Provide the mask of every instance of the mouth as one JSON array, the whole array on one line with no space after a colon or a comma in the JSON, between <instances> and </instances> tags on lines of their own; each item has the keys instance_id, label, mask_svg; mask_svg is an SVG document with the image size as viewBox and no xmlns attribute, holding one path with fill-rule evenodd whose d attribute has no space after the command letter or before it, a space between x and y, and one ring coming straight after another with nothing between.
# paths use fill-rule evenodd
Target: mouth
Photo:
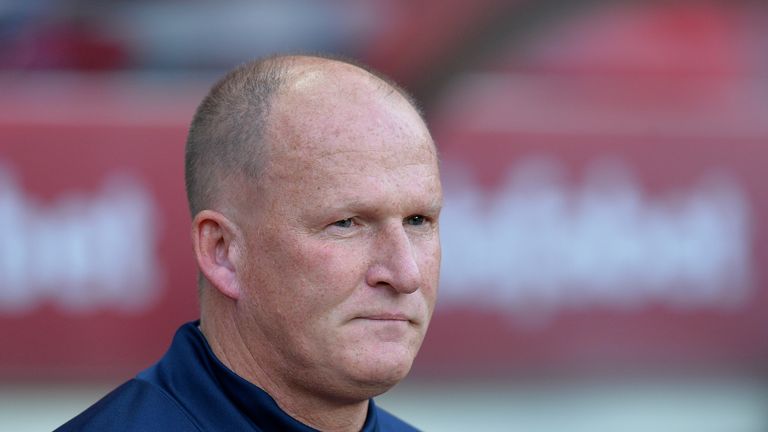
<instances>
[{"instance_id":1,"label":"mouth","mask_svg":"<svg viewBox=\"0 0 768 432\"><path fill-rule=\"evenodd\" d=\"M408 323L417 324L416 320L410 319L407 315L400 313L377 313L373 314L365 314L355 318L357 319L387 322L404 322Z\"/></svg>"}]
</instances>

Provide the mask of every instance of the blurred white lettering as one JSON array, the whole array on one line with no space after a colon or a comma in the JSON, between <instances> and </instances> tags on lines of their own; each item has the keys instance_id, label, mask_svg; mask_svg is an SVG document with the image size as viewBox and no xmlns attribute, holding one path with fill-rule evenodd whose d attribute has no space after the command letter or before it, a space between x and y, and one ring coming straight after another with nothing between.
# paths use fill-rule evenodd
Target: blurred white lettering
<instances>
[{"instance_id":1,"label":"blurred white lettering","mask_svg":"<svg viewBox=\"0 0 768 432\"><path fill-rule=\"evenodd\" d=\"M736 182L727 176L714 174L702 178L691 189L652 198L644 195L625 166L617 162L602 161L588 168L585 181L578 187L565 182L559 165L553 159L527 159L513 169L505 185L494 194L481 190L459 170L446 167L446 205L441 221L441 232L444 246L441 293L441 307L485 307L509 313L512 318L535 323L545 323L561 310L606 307L613 309L637 309L650 304L662 304L673 309L732 308L744 304L750 293L750 227L747 201Z\"/></svg>"},{"instance_id":2,"label":"blurred white lettering","mask_svg":"<svg viewBox=\"0 0 768 432\"><path fill-rule=\"evenodd\" d=\"M149 194L137 181L129 177L116 175L108 178L98 195L73 194L62 196L53 204L44 207L24 194L9 171L0 165L0 221L3 233L0 237L0 313L23 313L45 302L51 302L68 311L85 312L110 308L125 311L139 311L149 307L157 297L159 272L155 255L156 231L155 210Z\"/></svg>"}]
</instances>

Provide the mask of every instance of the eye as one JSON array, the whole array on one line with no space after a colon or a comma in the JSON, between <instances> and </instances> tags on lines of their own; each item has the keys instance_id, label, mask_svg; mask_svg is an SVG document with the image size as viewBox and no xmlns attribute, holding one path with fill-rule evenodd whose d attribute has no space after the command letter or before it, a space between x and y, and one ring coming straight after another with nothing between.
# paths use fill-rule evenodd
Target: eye
<instances>
[{"instance_id":1,"label":"eye","mask_svg":"<svg viewBox=\"0 0 768 432\"><path fill-rule=\"evenodd\" d=\"M406 218L405 221L406 224L414 226L419 226L424 225L427 221L426 217L421 215L413 215Z\"/></svg>"},{"instance_id":2,"label":"eye","mask_svg":"<svg viewBox=\"0 0 768 432\"><path fill-rule=\"evenodd\" d=\"M351 217L346 219L340 220L333 223L332 226L343 228L349 228L353 225L353 221Z\"/></svg>"}]
</instances>

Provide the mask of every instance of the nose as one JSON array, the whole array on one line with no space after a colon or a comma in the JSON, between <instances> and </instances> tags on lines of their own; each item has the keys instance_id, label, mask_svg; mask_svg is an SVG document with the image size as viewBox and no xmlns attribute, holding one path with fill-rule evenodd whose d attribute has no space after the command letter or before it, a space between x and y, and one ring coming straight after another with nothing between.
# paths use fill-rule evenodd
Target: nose
<instances>
[{"instance_id":1,"label":"nose","mask_svg":"<svg viewBox=\"0 0 768 432\"><path fill-rule=\"evenodd\" d=\"M416 259L414 246L403 225L399 224L395 227L388 227L377 234L376 239L372 245L372 261L367 271L366 280L367 284L372 287L388 287L398 293L406 294L414 292L419 289L421 282L420 270Z\"/></svg>"}]
</instances>

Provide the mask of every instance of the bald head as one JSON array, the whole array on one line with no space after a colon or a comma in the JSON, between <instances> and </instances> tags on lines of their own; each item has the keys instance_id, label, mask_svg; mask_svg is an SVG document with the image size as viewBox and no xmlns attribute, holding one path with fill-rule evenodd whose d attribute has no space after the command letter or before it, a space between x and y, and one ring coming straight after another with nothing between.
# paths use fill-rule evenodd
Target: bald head
<instances>
[{"instance_id":1,"label":"bald head","mask_svg":"<svg viewBox=\"0 0 768 432\"><path fill-rule=\"evenodd\" d=\"M344 92L356 86L346 81L351 77L366 82L369 88L381 94L402 98L411 108L419 112L414 100L400 87L389 79L350 61L326 57L308 56L282 56L265 58L244 64L230 72L213 87L198 108L190 128L186 146L185 163L186 186L190 209L193 216L203 209L220 207L221 200L232 181L242 177L257 180L267 164L270 142L278 137L268 136L270 114L284 98L297 105L311 104L313 97L323 97L311 89L319 87L332 92Z\"/></svg>"}]
</instances>

